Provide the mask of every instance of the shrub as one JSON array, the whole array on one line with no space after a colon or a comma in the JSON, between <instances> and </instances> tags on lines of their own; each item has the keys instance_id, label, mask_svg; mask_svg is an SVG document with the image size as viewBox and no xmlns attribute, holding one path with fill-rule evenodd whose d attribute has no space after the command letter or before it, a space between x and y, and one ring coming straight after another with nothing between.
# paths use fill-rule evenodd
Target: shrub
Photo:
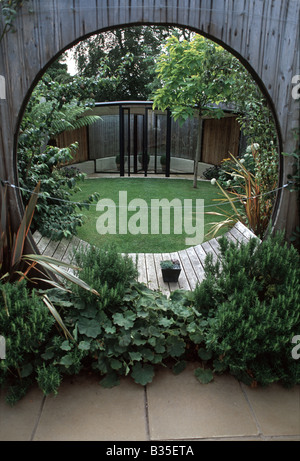
<instances>
[{"instance_id":1,"label":"shrub","mask_svg":"<svg viewBox=\"0 0 300 461\"><path fill-rule=\"evenodd\" d=\"M38 151L32 152L25 147L19 149L19 177L23 195L26 201L30 196L30 191L34 189L35 185L40 181L41 189L38 202L33 220L33 225L34 229L38 229L43 235L50 237L54 240L58 240L64 237L69 237L76 234L77 228L83 224L83 216L78 212L83 206L72 201L73 194L80 190L79 184L84 181L85 174L73 167L62 167L61 165L72 160L74 153L77 148L77 144L74 144L69 147L60 149L59 147L47 146L42 154ZM84 200L88 204L97 198L98 194L93 194Z\"/></svg>"},{"instance_id":2,"label":"shrub","mask_svg":"<svg viewBox=\"0 0 300 461\"><path fill-rule=\"evenodd\" d=\"M255 239L241 246L230 243L224 238L220 239L221 253L221 261L213 265L211 258L206 261L206 279L195 289L194 296L195 307L210 320L205 337L206 348L213 353L216 367L220 370L228 370L234 375L248 384L258 384L266 385L278 380L287 385L292 385L300 382L299 366L291 355L291 338L300 331L300 313L297 307L300 303L299 281L300 277L299 255L294 248L289 248L280 234L260 243Z\"/></svg>"},{"instance_id":3,"label":"shrub","mask_svg":"<svg viewBox=\"0 0 300 461\"><path fill-rule=\"evenodd\" d=\"M162 293L156 292L135 281L137 273L133 262L129 257L118 254L113 246L102 249L90 247L75 253L76 262L82 267L81 278L100 293L99 298L74 287L72 295L54 290L48 291L48 295L56 305L61 305L65 323L74 336L75 341L55 336L48 344L42 357L46 362L46 371L55 360L61 374L76 373L86 367L100 373L102 386L109 387L118 384L120 377L128 374L138 383L143 385L152 381L155 371L155 366L169 360L173 361L176 372L184 367L184 359L188 351L189 355L193 354L193 341L199 338L201 316L190 305L187 292L173 293L172 299L167 299Z\"/></svg>"},{"instance_id":4,"label":"shrub","mask_svg":"<svg viewBox=\"0 0 300 461\"><path fill-rule=\"evenodd\" d=\"M172 362L176 374L185 367L185 358L193 356L194 350L192 346L194 340L198 341L201 327L201 315L197 314L189 303L185 293L174 293L172 299L168 299L161 293L152 291L142 284L135 282L128 287L122 300L118 305L118 310L112 313L110 304L94 299L94 303L73 302L73 306L67 308L65 320L69 328L73 332L76 342L55 337L48 345L43 356L46 362L46 370L54 360L59 367L60 373L78 373L81 369L87 367L101 374L101 386L110 387L118 385L121 376L130 375L136 383L144 385L152 381L155 373L155 367L159 364Z\"/></svg>"},{"instance_id":5,"label":"shrub","mask_svg":"<svg viewBox=\"0 0 300 461\"><path fill-rule=\"evenodd\" d=\"M6 359L0 361L0 386L9 385L7 401L12 404L22 396L26 391L29 385L33 382L37 368L40 364L40 355L49 336L54 320L44 303L34 290L31 293L27 287L27 283L24 280L17 283L6 283L0 285L0 331L6 341Z\"/></svg>"},{"instance_id":6,"label":"shrub","mask_svg":"<svg viewBox=\"0 0 300 461\"><path fill-rule=\"evenodd\" d=\"M203 171L203 175L205 179L210 180L214 178L217 179L219 178L219 174L221 173L221 168L219 165L215 165L211 167L210 167Z\"/></svg>"},{"instance_id":7,"label":"shrub","mask_svg":"<svg viewBox=\"0 0 300 461\"><path fill-rule=\"evenodd\" d=\"M90 246L86 248L80 248L75 254L75 261L80 268L80 278L99 292L100 296L98 302L104 307L108 306L109 311L114 312L120 302L121 302L126 290L132 281L136 279L137 275L137 271L132 259L128 256L119 254L114 246L113 245L101 248ZM94 303L95 299L94 295L89 295L78 287L74 287L74 292L85 304Z\"/></svg>"}]
</instances>

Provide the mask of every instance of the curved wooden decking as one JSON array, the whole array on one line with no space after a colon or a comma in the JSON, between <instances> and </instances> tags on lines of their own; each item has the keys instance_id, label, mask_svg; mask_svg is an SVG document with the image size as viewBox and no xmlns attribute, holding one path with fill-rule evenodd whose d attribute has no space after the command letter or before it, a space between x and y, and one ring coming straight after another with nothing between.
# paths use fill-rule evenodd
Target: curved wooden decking
<instances>
[{"instance_id":1,"label":"curved wooden decking","mask_svg":"<svg viewBox=\"0 0 300 461\"><path fill-rule=\"evenodd\" d=\"M138 281L145 283L150 289L159 290L168 296L173 291L177 289L193 290L198 282L202 281L204 277L204 262L208 253L212 253L214 259L218 258L219 248L218 239L214 238L205 243L176 252L170 253L146 253L128 254L136 262L138 271ZM63 239L57 242L42 236L37 230L33 236L36 243L41 254L47 255L59 260L71 263L73 255L75 250L82 246L86 246L89 244L75 237L68 239ZM178 283L165 283L162 278L160 267L160 261L166 259L176 259L180 261L182 269L179 278ZM239 222L225 234L227 238L235 242L247 242L252 238L257 238L251 231Z\"/></svg>"}]
</instances>

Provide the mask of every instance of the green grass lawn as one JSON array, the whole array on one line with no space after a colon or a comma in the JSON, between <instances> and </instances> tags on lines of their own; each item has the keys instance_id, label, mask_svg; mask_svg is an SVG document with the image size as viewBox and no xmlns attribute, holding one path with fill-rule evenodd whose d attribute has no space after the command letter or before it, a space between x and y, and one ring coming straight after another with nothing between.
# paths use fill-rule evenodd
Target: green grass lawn
<instances>
[{"instance_id":1,"label":"green grass lawn","mask_svg":"<svg viewBox=\"0 0 300 461\"><path fill-rule=\"evenodd\" d=\"M186 243L186 238L196 237L200 238L200 226L196 227L196 211L200 220L199 206L196 209L196 199L204 199L205 211L221 211L211 206L220 202L221 196L218 188L207 181L198 181L198 187L194 190L192 180L185 179L157 178L118 178L109 178L86 179L80 187L82 191L74 194L74 201L84 202L89 195L96 192L100 193L100 199L112 199L114 204L121 207L111 207L108 217L108 207L98 211L95 204L91 205L89 210L84 209L80 212L85 216L85 224L78 229L78 237L97 246L114 243L119 252L127 253L150 252L148 253L177 251L193 245ZM153 234L153 226L158 226L157 221L151 213L151 206L154 199L167 199L169 202L174 199L179 199L175 205L182 204L176 211L170 206L170 227L162 233L162 211L158 212L160 218L158 234ZM114 215L116 219L115 234L110 233L100 234L97 230L97 223L102 222L102 229L115 222ZM204 214L204 236L210 229L210 223L216 221L218 217ZM137 206L131 211L126 208L133 199L141 199L145 202L130 203ZM123 222L123 235L119 225L120 213L126 213ZM145 234L139 233L134 234L131 232L138 232L141 225L144 230ZM119 201L119 191L123 193L123 202ZM183 204L190 206L185 208L186 218L183 211ZM229 210L231 206L227 205L221 208ZM192 227L187 228L185 224L189 222ZM148 217L148 226L146 227L146 217ZM182 217L182 222L179 218L178 211ZM183 202L190 198L192 202ZM174 212L177 214L174 223ZM113 227L108 229L111 233ZM208 239L205 235L203 241ZM127 192L126 198L123 191ZM203 242L198 241L194 244Z\"/></svg>"}]
</instances>

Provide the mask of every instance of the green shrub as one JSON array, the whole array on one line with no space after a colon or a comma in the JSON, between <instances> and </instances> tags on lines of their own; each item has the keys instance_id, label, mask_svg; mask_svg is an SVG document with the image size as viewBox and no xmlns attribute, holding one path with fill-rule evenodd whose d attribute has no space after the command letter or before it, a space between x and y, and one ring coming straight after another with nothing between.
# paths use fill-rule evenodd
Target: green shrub
<instances>
[{"instance_id":1,"label":"green shrub","mask_svg":"<svg viewBox=\"0 0 300 461\"><path fill-rule=\"evenodd\" d=\"M221 253L220 262L213 264L210 257L206 263L206 278L194 291L194 302L198 310L207 316L210 320L205 336L206 348L214 354L215 363L219 370L227 369L234 375L248 384L258 383L264 385L279 381L286 385L292 385L300 382L299 364L291 356L292 345L291 340L300 330L300 296L299 281L300 277L299 256L296 250L287 246L284 242L281 234L263 241L260 245L259 240L253 240L245 246L228 242L225 238L220 239Z\"/></svg>"},{"instance_id":2,"label":"green shrub","mask_svg":"<svg viewBox=\"0 0 300 461\"><path fill-rule=\"evenodd\" d=\"M152 381L156 365L171 361L175 372L183 369L185 365L185 359L192 356L195 352L192 347L193 341L201 341L199 337L202 317L190 305L187 294L183 292L173 293L172 299L167 299L163 294L149 289L145 285L137 283L130 284L118 306L118 311L112 312L110 304L105 304L95 296L94 303L84 303L80 300L74 300L73 306L66 308L65 321L69 329L73 333L75 341L55 337L48 345L42 357L46 362L46 369L54 360L62 374L71 373L77 373L84 368L92 369L102 376L101 384L105 387L111 387L118 384L121 376L130 375L136 383L144 385Z\"/></svg>"},{"instance_id":3,"label":"green shrub","mask_svg":"<svg viewBox=\"0 0 300 461\"><path fill-rule=\"evenodd\" d=\"M137 275L137 271L134 263L128 255L123 256L117 252L115 247L112 245L107 247L99 248L90 246L86 248L80 248L75 254L75 262L81 268L80 273L80 278L99 292L100 296L98 301L103 309L106 308L113 312L117 309L118 304L121 302L126 290L132 281L136 279ZM74 292L86 305L95 302L95 297L86 293L84 290L74 287Z\"/></svg>"},{"instance_id":4,"label":"green shrub","mask_svg":"<svg viewBox=\"0 0 300 461\"><path fill-rule=\"evenodd\" d=\"M161 293L152 291L142 284L136 282L137 271L131 258L118 254L113 246L105 249L91 248L83 249L76 253L75 257L78 265L83 268L80 274L81 278L100 293L100 298L75 289L72 298L72 306L67 305L64 318L67 326L73 333L77 346L71 341L60 341L56 338L54 343L50 344L43 357L50 360L55 357L60 366L65 366L64 372L71 372L77 359L78 369L88 366L104 376L102 385L109 387L118 383L120 376L130 374L137 383L145 384L153 379L155 365L169 359L180 362L192 340L194 334L199 335L199 325L195 322L201 316L188 305L186 292L175 295L169 300ZM76 350L81 354L80 358L74 355ZM60 295L61 299L67 295Z\"/></svg>"},{"instance_id":5,"label":"green shrub","mask_svg":"<svg viewBox=\"0 0 300 461\"><path fill-rule=\"evenodd\" d=\"M221 257L216 263L208 256L205 263L206 278L192 292L174 291L169 298L136 282L136 267L129 257L119 255L112 246L105 249L90 248L76 253L76 261L82 268L82 279L99 292L99 296L74 286L72 293L54 288L47 291L47 295L60 314L72 337L64 337L53 325L54 320L37 294L28 290L25 282L1 285L0 306L0 332L7 340L7 359L0 361L0 385L9 384L8 402L13 403L25 394L27 388L35 379L45 395L57 392L64 375L74 375L84 369L100 373L102 386L111 387L119 383L120 377L128 375L137 383L144 385L152 381L157 365L172 366L174 373L182 372L188 360L200 360L202 365L194 371L199 382L206 383L213 379L212 370L219 373L227 370L245 383L267 385L278 380L287 385L293 385L300 382L299 365L292 357L292 338L300 332L299 256L296 250L284 243L281 234L260 243L256 238L243 245L233 244L224 237L220 239Z\"/></svg>"},{"instance_id":6,"label":"green shrub","mask_svg":"<svg viewBox=\"0 0 300 461\"><path fill-rule=\"evenodd\" d=\"M6 358L0 361L0 386L9 386L7 398L8 402L13 403L21 397L25 393L28 386L34 379L36 368L40 362L40 354L49 336L54 320L43 302L38 296L35 291L30 292L25 281L14 283L0 284L0 333L4 336L6 343Z\"/></svg>"}]
</instances>

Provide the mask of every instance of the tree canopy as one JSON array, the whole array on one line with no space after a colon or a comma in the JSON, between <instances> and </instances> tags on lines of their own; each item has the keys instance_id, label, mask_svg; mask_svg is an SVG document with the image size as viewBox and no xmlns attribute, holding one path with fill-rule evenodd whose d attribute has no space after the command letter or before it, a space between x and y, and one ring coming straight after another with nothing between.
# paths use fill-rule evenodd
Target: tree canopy
<instances>
[{"instance_id":1,"label":"tree canopy","mask_svg":"<svg viewBox=\"0 0 300 461\"><path fill-rule=\"evenodd\" d=\"M106 100L148 100L155 87L155 67L156 61L161 52L165 40L173 34L179 34L189 39L193 32L176 29L165 26L134 26L103 33L93 36L81 42L74 50L74 56L78 69L78 75L82 77L97 78L107 78L115 80L115 85L113 91L105 95L96 93L96 98L98 102Z\"/></svg>"},{"instance_id":2,"label":"tree canopy","mask_svg":"<svg viewBox=\"0 0 300 461\"><path fill-rule=\"evenodd\" d=\"M192 40L182 40L178 37L172 36L167 39L165 50L159 57L156 70L162 86L155 91L153 107L162 110L170 109L175 120L184 121L188 118L198 116L199 122L197 147L195 155L194 176L194 187L197 187L197 181L198 163L201 157L202 119L204 115L218 118L223 115L223 111L219 104L229 102L234 82L232 71L233 63L222 47L219 46L199 35L195 35Z\"/></svg>"}]
</instances>

